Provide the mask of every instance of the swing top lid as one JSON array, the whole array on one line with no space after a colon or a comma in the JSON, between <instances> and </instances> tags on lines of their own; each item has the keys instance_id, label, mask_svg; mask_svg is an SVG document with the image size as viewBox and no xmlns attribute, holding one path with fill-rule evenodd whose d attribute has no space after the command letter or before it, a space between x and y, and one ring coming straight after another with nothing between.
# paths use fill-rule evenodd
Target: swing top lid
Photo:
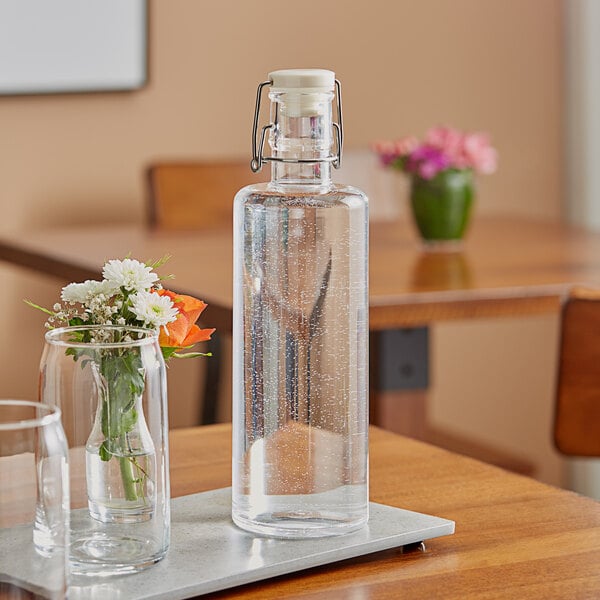
<instances>
[{"instance_id":1,"label":"swing top lid","mask_svg":"<svg viewBox=\"0 0 600 600\"><path fill-rule=\"evenodd\" d=\"M323 69L285 69L270 72L268 76L274 91L292 91L301 93L334 91L335 82L335 72Z\"/></svg>"}]
</instances>

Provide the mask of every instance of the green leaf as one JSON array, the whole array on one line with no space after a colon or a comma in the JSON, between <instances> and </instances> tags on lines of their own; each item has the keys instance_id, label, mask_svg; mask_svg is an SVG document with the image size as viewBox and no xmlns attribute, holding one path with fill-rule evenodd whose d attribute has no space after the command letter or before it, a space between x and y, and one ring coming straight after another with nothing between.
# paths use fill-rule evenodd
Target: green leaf
<instances>
[{"instance_id":1,"label":"green leaf","mask_svg":"<svg viewBox=\"0 0 600 600\"><path fill-rule=\"evenodd\" d=\"M160 258L152 261L145 261L144 264L154 270L162 266L168 262L172 257L173 256L169 254L165 254Z\"/></svg>"},{"instance_id":2,"label":"green leaf","mask_svg":"<svg viewBox=\"0 0 600 600\"><path fill-rule=\"evenodd\" d=\"M212 353L191 352L187 353L178 353L176 352L171 355L174 358L185 359L189 358L204 357L211 357Z\"/></svg>"},{"instance_id":3,"label":"green leaf","mask_svg":"<svg viewBox=\"0 0 600 600\"><path fill-rule=\"evenodd\" d=\"M167 360L169 359L177 352L178 348L174 347L161 347L162 354L164 359Z\"/></svg>"},{"instance_id":4,"label":"green leaf","mask_svg":"<svg viewBox=\"0 0 600 600\"><path fill-rule=\"evenodd\" d=\"M138 417L136 409L131 410L122 414L121 423L122 434L127 433L133 430L136 424Z\"/></svg>"},{"instance_id":5,"label":"green leaf","mask_svg":"<svg viewBox=\"0 0 600 600\"><path fill-rule=\"evenodd\" d=\"M73 347L65 349L65 355L69 356L73 356L74 361L78 361L81 357L88 356L85 348L74 348ZM88 359L81 361L80 365L82 369L86 366L87 362L90 362L91 358L86 358ZM71 340L76 342L80 340L78 340Z\"/></svg>"},{"instance_id":6,"label":"green leaf","mask_svg":"<svg viewBox=\"0 0 600 600\"><path fill-rule=\"evenodd\" d=\"M130 350L110 350L103 353L99 364L100 372L106 385L104 389L102 411L102 430L104 434L110 441L110 448L118 450L123 442L121 438L126 434L134 429L138 419L138 415L135 407L136 399L143 394L145 386L145 373L139 352Z\"/></svg>"},{"instance_id":7,"label":"green leaf","mask_svg":"<svg viewBox=\"0 0 600 600\"><path fill-rule=\"evenodd\" d=\"M68 324L71 326L76 326L85 325L85 321L80 317L74 317L70 319L69 318Z\"/></svg>"},{"instance_id":8,"label":"green leaf","mask_svg":"<svg viewBox=\"0 0 600 600\"><path fill-rule=\"evenodd\" d=\"M168 360L171 358L183 358L210 357L212 356L212 353L191 352L183 353L179 351L184 348L176 347L161 347L162 354L164 359ZM188 346L185 348L191 348L194 346Z\"/></svg>"},{"instance_id":9,"label":"green leaf","mask_svg":"<svg viewBox=\"0 0 600 600\"><path fill-rule=\"evenodd\" d=\"M36 304L28 299L24 299L24 302L31 307L41 311L51 316L55 316L57 314L56 313L48 309Z\"/></svg>"},{"instance_id":10,"label":"green leaf","mask_svg":"<svg viewBox=\"0 0 600 600\"><path fill-rule=\"evenodd\" d=\"M99 449L99 456L101 460L106 462L110 460L112 456L112 453L108 450L106 441L104 441L101 445Z\"/></svg>"}]
</instances>

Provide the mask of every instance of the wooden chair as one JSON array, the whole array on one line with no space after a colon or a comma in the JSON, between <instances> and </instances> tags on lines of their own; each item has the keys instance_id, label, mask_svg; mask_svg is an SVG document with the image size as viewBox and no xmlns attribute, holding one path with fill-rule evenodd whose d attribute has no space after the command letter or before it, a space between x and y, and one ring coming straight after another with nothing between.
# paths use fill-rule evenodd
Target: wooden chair
<instances>
[{"instance_id":1,"label":"wooden chair","mask_svg":"<svg viewBox=\"0 0 600 600\"><path fill-rule=\"evenodd\" d=\"M230 227L232 222L233 197L238 190L248 184L264 181L268 178L268 168L259 174L252 174L249 161L166 163L151 164L147 171L149 206L149 221L151 226L167 230L175 230L190 229L199 230L217 227Z\"/></svg>"},{"instance_id":2,"label":"wooden chair","mask_svg":"<svg viewBox=\"0 0 600 600\"><path fill-rule=\"evenodd\" d=\"M268 180L268 169L257 175L253 174L248 161L176 162L164 162L150 165L147 170L148 219L151 227L164 230L199 230L232 227L233 199L236 192L245 185ZM216 423L222 355L222 346L220 342L219 333L215 333L203 349L212 353L212 357L204 362L206 369L204 382L201 424Z\"/></svg>"},{"instance_id":3,"label":"wooden chair","mask_svg":"<svg viewBox=\"0 0 600 600\"><path fill-rule=\"evenodd\" d=\"M554 428L554 439L557 449L562 453L569 456L600 457L600 290L592 290L580 288L573 291L563 307L561 321L562 321Z\"/></svg>"}]
</instances>

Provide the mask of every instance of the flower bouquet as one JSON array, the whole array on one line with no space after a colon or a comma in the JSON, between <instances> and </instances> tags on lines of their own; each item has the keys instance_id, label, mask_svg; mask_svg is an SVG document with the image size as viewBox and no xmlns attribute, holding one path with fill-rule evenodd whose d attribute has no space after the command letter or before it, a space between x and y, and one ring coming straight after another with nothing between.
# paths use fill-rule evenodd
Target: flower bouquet
<instances>
[{"instance_id":1,"label":"flower bouquet","mask_svg":"<svg viewBox=\"0 0 600 600\"><path fill-rule=\"evenodd\" d=\"M414 219L423 238L428 241L455 240L461 239L468 223L474 196L473 173L487 174L495 171L497 164L497 152L491 145L487 134L476 132L464 132L448 127L437 127L429 130L422 141L412 136L393 141L378 141L373 144L373 149L378 155L382 165L406 173L411 178L411 203Z\"/></svg>"},{"instance_id":2,"label":"flower bouquet","mask_svg":"<svg viewBox=\"0 0 600 600\"><path fill-rule=\"evenodd\" d=\"M152 395L152 390L146 389L150 380L159 397L163 396L161 377L150 374L158 363L149 345L157 340L164 359L198 357L207 354L191 351L194 344L208 340L215 329L200 329L196 321L207 305L200 300L164 289L154 269L162 265L165 259L148 264L127 258L123 260L110 260L103 266L103 280L69 284L61 290L61 301L50 310L27 301L30 305L47 313L47 344L60 345L63 357L67 355L80 367L72 376L71 391L87 372L98 404L86 444L86 474L88 503L91 516L103 522L144 520L154 511L156 459L155 445L144 415L142 397ZM65 358L46 356L42 362L47 372ZM46 380L50 382L61 376L46 374ZM74 410L80 410L85 401L80 398ZM58 389L56 385L50 384L47 389ZM52 399L60 406L60 397ZM62 392L52 391L57 397Z\"/></svg>"}]
</instances>

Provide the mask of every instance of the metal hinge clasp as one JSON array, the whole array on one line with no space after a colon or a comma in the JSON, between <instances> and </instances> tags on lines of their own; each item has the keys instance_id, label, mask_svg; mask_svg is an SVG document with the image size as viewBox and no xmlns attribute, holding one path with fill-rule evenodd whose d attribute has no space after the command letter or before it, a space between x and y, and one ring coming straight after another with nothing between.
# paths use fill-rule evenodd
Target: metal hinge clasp
<instances>
[{"instance_id":1,"label":"metal hinge clasp","mask_svg":"<svg viewBox=\"0 0 600 600\"><path fill-rule=\"evenodd\" d=\"M336 145L335 152L333 155L319 159L286 159L275 157L264 157L264 146L267 133L275 124L270 123L262 127L259 141L258 134L262 93L264 88L272 84L271 80L262 82L258 85L256 99L252 135L252 153L251 168L253 172L260 172L264 163L273 161L282 162L313 163L324 162L329 162L333 164L334 168L340 168L342 160L343 136L343 125L341 91L341 83L336 78L335 82L337 111L337 121L332 123Z\"/></svg>"}]
</instances>

